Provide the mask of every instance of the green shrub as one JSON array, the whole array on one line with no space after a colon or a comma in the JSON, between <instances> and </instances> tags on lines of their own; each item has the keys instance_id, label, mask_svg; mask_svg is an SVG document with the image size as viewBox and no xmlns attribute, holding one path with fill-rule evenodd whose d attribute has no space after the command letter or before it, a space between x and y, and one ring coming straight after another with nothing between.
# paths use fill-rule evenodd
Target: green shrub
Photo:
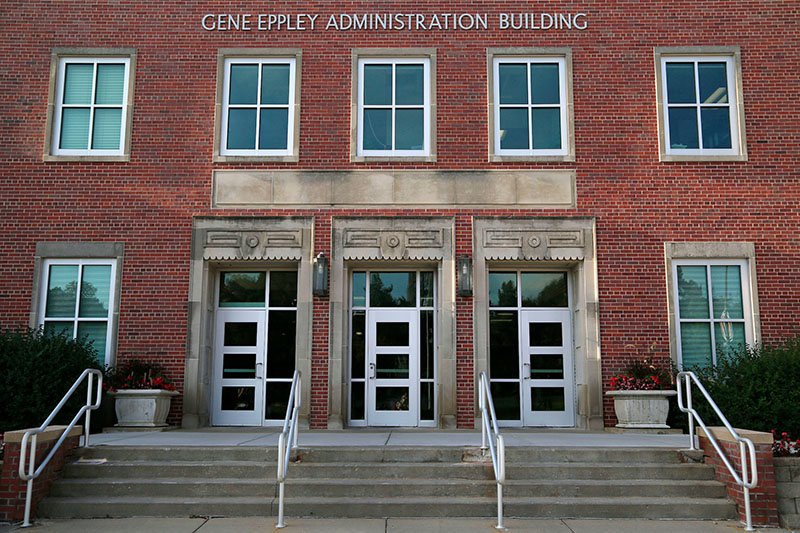
<instances>
[{"instance_id":1,"label":"green shrub","mask_svg":"<svg viewBox=\"0 0 800 533\"><path fill-rule=\"evenodd\" d=\"M720 357L716 367L697 371L699 378L733 427L768 432L776 429L778 433L786 432L795 438L800 438L800 359L800 334L777 344L743 349ZM718 425L719 421L705 401L695 392L695 407L707 425Z\"/></svg>"},{"instance_id":2,"label":"green shrub","mask_svg":"<svg viewBox=\"0 0 800 533\"><path fill-rule=\"evenodd\" d=\"M95 349L84 340L74 340L62 333L58 335L49 334L45 335L39 330L26 329L18 331L10 330L0 331L0 432L40 426L76 380L86 368L103 369L98 362ZM53 422L57 424L68 423L86 401L86 386L82 385Z\"/></svg>"}]
</instances>

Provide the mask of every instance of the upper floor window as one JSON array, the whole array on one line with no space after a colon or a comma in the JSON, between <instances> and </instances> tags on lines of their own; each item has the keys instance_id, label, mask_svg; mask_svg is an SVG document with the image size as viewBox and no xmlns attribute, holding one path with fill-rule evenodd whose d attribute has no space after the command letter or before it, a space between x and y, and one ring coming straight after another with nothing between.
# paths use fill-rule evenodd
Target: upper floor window
<instances>
[{"instance_id":1,"label":"upper floor window","mask_svg":"<svg viewBox=\"0 0 800 533\"><path fill-rule=\"evenodd\" d=\"M730 53L721 55L669 55L661 53L659 65L660 114L662 127L662 159L692 159L712 157L743 159L744 152L739 72L737 57Z\"/></svg>"},{"instance_id":2,"label":"upper floor window","mask_svg":"<svg viewBox=\"0 0 800 533\"><path fill-rule=\"evenodd\" d=\"M56 63L54 97L51 90L51 101L49 149L46 156L75 156L117 160L128 157L129 147L133 52L111 56L65 56L54 50L54 59Z\"/></svg>"},{"instance_id":3,"label":"upper floor window","mask_svg":"<svg viewBox=\"0 0 800 533\"><path fill-rule=\"evenodd\" d=\"M432 77L431 57L362 57L358 59L357 90L357 157L429 157L433 155L432 144Z\"/></svg>"}]
</instances>

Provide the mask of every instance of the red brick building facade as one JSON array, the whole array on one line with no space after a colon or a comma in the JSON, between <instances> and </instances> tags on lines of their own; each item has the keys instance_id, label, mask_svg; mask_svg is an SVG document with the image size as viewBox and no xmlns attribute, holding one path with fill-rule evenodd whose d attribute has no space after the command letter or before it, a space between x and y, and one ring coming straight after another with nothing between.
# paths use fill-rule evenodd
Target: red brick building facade
<instances>
[{"instance_id":1,"label":"red brick building facade","mask_svg":"<svg viewBox=\"0 0 800 533\"><path fill-rule=\"evenodd\" d=\"M180 388L169 420L188 426L272 423L283 418L282 403L293 368L303 371L305 414L313 428L384 425L472 428L476 413L476 374L488 372L502 417L513 425L594 428L615 424L612 405L602 397L610 379L634 357L651 353L660 363L706 364L729 345L777 340L795 332L800 318L800 181L797 169L800 153L800 16L795 2L651 3L609 2L454 2L446 5L306 2L267 4L213 1L192 4L31 1L2 3L6 31L0 39L0 134L4 176L0 183L0 327L38 326L90 336L109 365L134 357L157 358ZM314 282L314 267L326 266L326 284Z\"/></svg>"}]
</instances>

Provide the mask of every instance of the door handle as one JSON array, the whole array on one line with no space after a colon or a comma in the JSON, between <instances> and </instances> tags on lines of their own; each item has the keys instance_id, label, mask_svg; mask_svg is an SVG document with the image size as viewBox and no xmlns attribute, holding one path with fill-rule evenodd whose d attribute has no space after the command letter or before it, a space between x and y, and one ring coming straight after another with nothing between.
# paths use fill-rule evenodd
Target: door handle
<instances>
[{"instance_id":1,"label":"door handle","mask_svg":"<svg viewBox=\"0 0 800 533\"><path fill-rule=\"evenodd\" d=\"M256 379L263 379L263 363L259 362L257 363L256 364Z\"/></svg>"},{"instance_id":2,"label":"door handle","mask_svg":"<svg viewBox=\"0 0 800 533\"><path fill-rule=\"evenodd\" d=\"M370 377L370 379L375 379L376 375L375 374L375 364L373 363L369 363Z\"/></svg>"},{"instance_id":3,"label":"door handle","mask_svg":"<svg viewBox=\"0 0 800 533\"><path fill-rule=\"evenodd\" d=\"M530 379L530 363L523 363L523 380L527 380Z\"/></svg>"}]
</instances>

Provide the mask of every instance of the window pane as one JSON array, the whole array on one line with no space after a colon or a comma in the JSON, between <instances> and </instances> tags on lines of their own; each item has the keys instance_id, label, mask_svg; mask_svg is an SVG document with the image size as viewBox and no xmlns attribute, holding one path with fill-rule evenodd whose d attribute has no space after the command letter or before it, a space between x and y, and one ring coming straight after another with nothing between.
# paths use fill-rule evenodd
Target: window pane
<instances>
[{"instance_id":1,"label":"window pane","mask_svg":"<svg viewBox=\"0 0 800 533\"><path fill-rule=\"evenodd\" d=\"M543 322L529 322L529 339L530 347L559 347L563 346L562 328L562 322L547 323Z\"/></svg>"},{"instance_id":2,"label":"window pane","mask_svg":"<svg viewBox=\"0 0 800 533\"><path fill-rule=\"evenodd\" d=\"M694 71L694 63L686 63L668 62L666 66L667 82L667 99L668 103L696 103Z\"/></svg>"},{"instance_id":3,"label":"window pane","mask_svg":"<svg viewBox=\"0 0 800 533\"><path fill-rule=\"evenodd\" d=\"M531 104L559 104L560 100L559 81L559 66L556 62L555 64L531 64Z\"/></svg>"},{"instance_id":4,"label":"window pane","mask_svg":"<svg viewBox=\"0 0 800 533\"><path fill-rule=\"evenodd\" d=\"M746 346L745 327L743 323L722 322L715 325L715 337L717 353L717 361L721 355L732 353Z\"/></svg>"},{"instance_id":5,"label":"window pane","mask_svg":"<svg viewBox=\"0 0 800 533\"><path fill-rule=\"evenodd\" d=\"M391 109L364 109L363 142L363 150L392 150L392 134L391 113Z\"/></svg>"},{"instance_id":6,"label":"window pane","mask_svg":"<svg viewBox=\"0 0 800 533\"><path fill-rule=\"evenodd\" d=\"M352 299L352 305L355 307L361 307L366 306L366 272L353 272Z\"/></svg>"},{"instance_id":7,"label":"window pane","mask_svg":"<svg viewBox=\"0 0 800 533\"><path fill-rule=\"evenodd\" d=\"M230 65L230 72L229 104L257 104L258 80L258 65L252 64L246 65Z\"/></svg>"},{"instance_id":8,"label":"window pane","mask_svg":"<svg viewBox=\"0 0 800 533\"><path fill-rule=\"evenodd\" d=\"M711 364L712 360L710 327L708 323L682 323L680 326L682 363L684 368L691 368L695 366L705 367Z\"/></svg>"},{"instance_id":9,"label":"window pane","mask_svg":"<svg viewBox=\"0 0 800 533\"><path fill-rule=\"evenodd\" d=\"M434 382L424 382L420 384L420 420L434 420Z\"/></svg>"},{"instance_id":10,"label":"window pane","mask_svg":"<svg viewBox=\"0 0 800 533\"><path fill-rule=\"evenodd\" d=\"M355 379L363 379L365 376L365 311L354 311L352 320L351 377Z\"/></svg>"},{"instance_id":11,"label":"window pane","mask_svg":"<svg viewBox=\"0 0 800 533\"><path fill-rule=\"evenodd\" d=\"M296 311L270 311L268 316L267 355L267 378L292 378L295 368L296 328Z\"/></svg>"},{"instance_id":12,"label":"window pane","mask_svg":"<svg viewBox=\"0 0 800 533\"><path fill-rule=\"evenodd\" d=\"M501 149L529 149L528 137L529 133L528 122L528 108L502 108L500 111L500 141Z\"/></svg>"},{"instance_id":13,"label":"window pane","mask_svg":"<svg viewBox=\"0 0 800 533\"><path fill-rule=\"evenodd\" d=\"M514 382L510 383L506 382L491 382L490 389L498 420L520 420L520 397L519 382Z\"/></svg>"},{"instance_id":14,"label":"window pane","mask_svg":"<svg viewBox=\"0 0 800 533\"><path fill-rule=\"evenodd\" d=\"M85 337L88 342L91 342L92 347L97 351L97 360L101 363L105 362L107 322L80 322L78 326L76 338L81 340Z\"/></svg>"},{"instance_id":15,"label":"window pane","mask_svg":"<svg viewBox=\"0 0 800 533\"><path fill-rule=\"evenodd\" d=\"M559 354L541 355L531 354L530 378L535 379L564 379L564 374L563 355Z\"/></svg>"},{"instance_id":16,"label":"window pane","mask_svg":"<svg viewBox=\"0 0 800 533\"><path fill-rule=\"evenodd\" d=\"M91 104L91 98L92 84L94 73L94 64L66 64L65 74L63 104L81 104L86 105Z\"/></svg>"},{"instance_id":17,"label":"window pane","mask_svg":"<svg viewBox=\"0 0 800 533\"><path fill-rule=\"evenodd\" d=\"M229 109L229 114L227 138L227 149L255 149L256 109Z\"/></svg>"},{"instance_id":18,"label":"window pane","mask_svg":"<svg viewBox=\"0 0 800 533\"><path fill-rule=\"evenodd\" d=\"M561 149L561 141L560 112L559 108L536 108L531 110L532 116L533 149Z\"/></svg>"},{"instance_id":19,"label":"window pane","mask_svg":"<svg viewBox=\"0 0 800 533\"><path fill-rule=\"evenodd\" d=\"M281 420L285 418L288 405L289 396L291 392L291 382L267 382L265 385L265 394L266 398L265 405L265 419L277 419Z\"/></svg>"},{"instance_id":20,"label":"window pane","mask_svg":"<svg viewBox=\"0 0 800 533\"><path fill-rule=\"evenodd\" d=\"M740 269L739 265L714 265L710 267L711 269L711 276L713 309L714 317L718 319L740 319L744 318L741 284Z\"/></svg>"},{"instance_id":21,"label":"window pane","mask_svg":"<svg viewBox=\"0 0 800 533\"><path fill-rule=\"evenodd\" d=\"M420 312L420 379L434 379L434 363L435 359L434 344L434 313L430 310Z\"/></svg>"},{"instance_id":22,"label":"window pane","mask_svg":"<svg viewBox=\"0 0 800 533\"><path fill-rule=\"evenodd\" d=\"M375 409L381 411L409 411L409 389L406 387L376 387L375 392Z\"/></svg>"},{"instance_id":23,"label":"window pane","mask_svg":"<svg viewBox=\"0 0 800 533\"><path fill-rule=\"evenodd\" d=\"M224 354L223 359L223 373L222 377L225 379L252 379L256 377L256 354Z\"/></svg>"},{"instance_id":24,"label":"window pane","mask_svg":"<svg viewBox=\"0 0 800 533\"><path fill-rule=\"evenodd\" d=\"M351 385L351 420L364 420L365 406L364 400L365 394L365 388L363 382L353 382Z\"/></svg>"},{"instance_id":25,"label":"window pane","mask_svg":"<svg viewBox=\"0 0 800 533\"><path fill-rule=\"evenodd\" d=\"M110 293L111 275L111 265L86 265L83 269L81 288L81 296L79 306L79 317L108 318Z\"/></svg>"},{"instance_id":26,"label":"window pane","mask_svg":"<svg viewBox=\"0 0 800 533\"><path fill-rule=\"evenodd\" d=\"M72 338L74 333L74 322L52 321L44 322L43 332L47 335L54 335L65 334L67 337Z\"/></svg>"},{"instance_id":27,"label":"window pane","mask_svg":"<svg viewBox=\"0 0 800 533\"><path fill-rule=\"evenodd\" d=\"M731 148L730 121L729 108L725 107L719 108L709 108L703 107L701 110L701 117L703 141L703 149L709 149L718 148L722 149Z\"/></svg>"},{"instance_id":28,"label":"window pane","mask_svg":"<svg viewBox=\"0 0 800 533\"><path fill-rule=\"evenodd\" d=\"M270 307L295 307L297 304L297 271L275 271L270 273L270 290L269 303Z\"/></svg>"},{"instance_id":29,"label":"window pane","mask_svg":"<svg viewBox=\"0 0 800 533\"><path fill-rule=\"evenodd\" d=\"M221 275L219 302L220 307L264 307L265 303L266 272L223 272Z\"/></svg>"},{"instance_id":30,"label":"window pane","mask_svg":"<svg viewBox=\"0 0 800 533\"><path fill-rule=\"evenodd\" d=\"M261 109L261 117L259 137L259 149L266 150L285 150L287 147L288 125L288 109L269 109Z\"/></svg>"},{"instance_id":31,"label":"window pane","mask_svg":"<svg viewBox=\"0 0 800 533\"><path fill-rule=\"evenodd\" d=\"M395 103L398 105L424 105L424 100L423 74L424 70L423 65L396 65L396 94Z\"/></svg>"},{"instance_id":32,"label":"window pane","mask_svg":"<svg viewBox=\"0 0 800 533\"><path fill-rule=\"evenodd\" d=\"M708 309L708 294L706 272L706 266L677 266L678 286L679 310L681 319L694 318L709 318Z\"/></svg>"},{"instance_id":33,"label":"window pane","mask_svg":"<svg viewBox=\"0 0 800 533\"><path fill-rule=\"evenodd\" d=\"M563 272L522 272L521 277L522 307L568 307L567 273Z\"/></svg>"},{"instance_id":34,"label":"window pane","mask_svg":"<svg viewBox=\"0 0 800 533\"><path fill-rule=\"evenodd\" d=\"M416 303L416 273L412 272L384 272L382 273L372 273L370 277L370 307L415 307Z\"/></svg>"},{"instance_id":35,"label":"window pane","mask_svg":"<svg viewBox=\"0 0 800 533\"><path fill-rule=\"evenodd\" d=\"M376 354L376 379L407 379L409 376L409 354Z\"/></svg>"},{"instance_id":36,"label":"window pane","mask_svg":"<svg viewBox=\"0 0 800 533\"><path fill-rule=\"evenodd\" d=\"M527 64L513 64L503 63L498 66L499 80L499 104L527 104Z\"/></svg>"},{"instance_id":37,"label":"window pane","mask_svg":"<svg viewBox=\"0 0 800 533\"><path fill-rule=\"evenodd\" d=\"M261 104L289 104L289 80L290 66L287 64L266 64L262 66L262 71Z\"/></svg>"},{"instance_id":38,"label":"window pane","mask_svg":"<svg viewBox=\"0 0 800 533\"><path fill-rule=\"evenodd\" d=\"M88 149L90 110L87 108L64 108L62 112L62 118L60 138L60 149Z\"/></svg>"},{"instance_id":39,"label":"window pane","mask_svg":"<svg viewBox=\"0 0 800 533\"><path fill-rule=\"evenodd\" d=\"M74 317L77 291L78 265L51 265L49 271L48 290L45 314L46 317Z\"/></svg>"},{"instance_id":40,"label":"window pane","mask_svg":"<svg viewBox=\"0 0 800 533\"><path fill-rule=\"evenodd\" d=\"M724 103L728 103L727 80L726 63L722 62L715 62L713 63L698 63L698 69L700 96L700 102L705 104Z\"/></svg>"},{"instance_id":41,"label":"window pane","mask_svg":"<svg viewBox=\"0 0 800 533\"><path fill-rule=\"evenodd\" d=\"M564 388L560 387L531 387L531 411L565 411Z\"/></svg>"},{"instance_id":42,"label":"window pane","mask_svg":"<svg viewBox=\"0 0 800 533\"><path fill-rule=\"evenodd\" d=\"M253 411L254 407L255 395L253 387L222 387L221 402L221 410L228 411Z\"/></svg>"},{"instance_id":43,"label":"window pane","mask_svg":"<svg viewBox=\"0 0 800 533\"><path fill-rule=\"evenodd\" d=\"M519 379L519 368L518 323L516 311L490 311L489 349L490 373L492 379Z\"/></svg>"},{"instance_id":44,"label":"window pane","mask_svg":"<svg viewBox=\"0 0 800 533\"><path fill-rule=\"evenodd\" d=\"M125 68L125 64L99 64L98 67L96 91L95 103L102 105L122 105L124 88Z\"/></svg>"},{"instance_id":45,"label":"window pane","mask_svg":"<svg viewBox=\"0 0 800 533\"><path fill-rule=\"evenodd\" d=\"M409 346L409 324L406 322L376 322L376 346L404 347Z\"/></svg>"},{"instance_id":46,"label":"window pane","mask_svg":"<svg viewBox=\"0 0 800 533\"><path fill-rule=\"evenodd\" d=\"M241 346L254 347L258 345L258 324L255 322L226 322L224 326L223 345L227 347Z\"/></svg>"},{"instance_id":47,"label":"window pane","mask_svg":"<svg viewBox=\"0 0 800 533\"><path fill-rule=\"evenodd\" d=\"M699 139L697 125L697 119L696 108L669 108L670 147L677 149L694 149L699 148Z\"/></svg>"},{"instance_id":48,"label":"window pane","mask_svg":"<svg viewBox=\"0 0 800 533\"><path fill-rule=\"evenodd\" d=\"M434 293L433 272L421 272L420 275L421 284L420 291L420 307L433 307L434 303Z\"/></svg>"},{"instance_id":49,"label":"window pane","mask_svg":"<svg viewBox=\"0 0 800 533\"><path fill-rule=\"evenodd\" d=\"M363 100L365 105L392 105L392 65L364 65L364 96Z\"/></svg>"},{"instance_id":50,"label":"window pane","mask_svg":"<svg viewBox=\"0 0 800 533\"><path fill-rule=\"evenodd\" d=\"M94 123L92 137L92 149L120 150L121 122L122 109L118 108L96 108L94 115Z\"/></svg>"},{"instance_id":51,"label":"window pane","mask_svg":"<svg viewBox=\"0 0 800 533\"><path fill-rule=\"evenodd\" d=\"M424 147L424 113L423 109L396 109L396 144L395 149L400 150L422 150Z\"/></svg>"},{"instance_id":52,"label":"window pane","mask_svg":"<svg viewBox=\"0 0 800 533\"><path fill-rule=\"evenodd\" d=\"M489 272L489 298L490 306L495 307L517 307L517 275L513 272Z\"/></svg>"}]
</instances>

